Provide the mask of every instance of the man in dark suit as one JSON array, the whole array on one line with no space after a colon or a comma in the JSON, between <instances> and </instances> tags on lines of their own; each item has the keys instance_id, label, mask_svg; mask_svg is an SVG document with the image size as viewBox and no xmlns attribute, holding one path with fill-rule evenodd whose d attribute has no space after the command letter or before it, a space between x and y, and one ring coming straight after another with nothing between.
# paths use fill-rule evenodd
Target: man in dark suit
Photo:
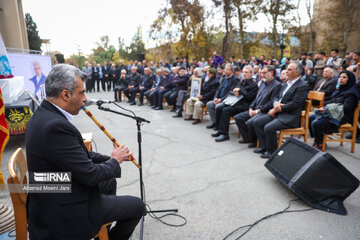
<instances>
[{"instance_id":1,"label":"man in dark suit","mask_svg":"<svg viewBox=\"0 0 360 240\"><path fill-rule=\"evenodd\" d=\"M119 79L116 83L114 89L114 97L115 101L117 101L121 102L122 100L122 92L124 92L128 89L128 85L129 81L127 74L126 76L126 71L127 70L123 69L120 74L120 78Z\"/></svg>"},{"instance_id":2,"label":"man in dark suit","mask_svg":"<svg viewBox=\"0 0 360 240\"><path fill-rule=\"evenodd\" d=\"M119 77L119 73L117 68L116 67L114 62L113 64L112 62L111 67L109 71L109 78L108 87L108 91L110 91L112 87L111 88L112 84L114 89L115 87L115 85Z\"/></svg>"},{"instance_id":3,"label":"man in dark suit","mask_svg":"<svg viewBox=\"0 0 360 240\"><path fill-rule=\"evenodd\" d=\"M333 69L329 68L331 67L326 67L323 71L323 78L318 81L315 86L314 91L324 92L325 94L325 101L329 100L331 96L331 94L335 91L337 83L337 79L333 77ZM318 103L314 103L312 104L316 104Z\"/></svg>"},{"instance_id":4,"label":"man in dark suit","mask_svg":"<svg viewBox=\"0 0 360 240\"><path fill-rule=\"evenodd\" d=\"M307 97L307 85L301 78L302 65L299 63L290 63L287 70L288 81L283 85L278 95L274 101L273 108L269 110L268 114L261 116L254 120L254 128L259 141L260 148L254 150L255 153L262 153L261 158L269 158L276 149L277 147L277 136L276 131L284 129L299 127L301 116L301 112Z\"/></svg>"},{"instance_id":5,"label":"man in dark suit","mask_svg":"<svg viewBox=\"0 0 360 240\"><path fill-rule=\"evenodd\" d=\"M169 106L173 106L172 110L170 111L175 112L176 110L176 101L178 94L180 90L185 90L187 89L187 85L189 81L189 77L186 73L185 68L184 69L183 67L179 69L179 74L175 77L171 91L167 92L164 96Z\"/></svg>"},{"instance_id":6,"label":"man in dark suit","mask_svg":"<svg viewBox=\"0 0 360 240\"><path fill-rule=\"evenodd\" d=\"M126 96L128 99L128 103L130 103L130 105L136 105L135 99L136 95L136 94L139 90L140 79L140 75L137 71L137 66L136 68L135 66L131 68L131 72L128 77L128 87L124 92Z\"/></svg>"},{"instance_id":7,"label":"man in dark suit","mask_svg":"<svg viewBox=\"0 0 360 240\"><path fill-rule=\"evenodd\" d=\"M260 71L262 81L255 99L251 104L248 110L242 112L236 115L235 116L235 120L241 134L242 138L238 143L249 143L248 147L255 147L257 139L253 124L254 120L260 116L267 114L269 110L273 107L273 101L280 91L281 85L274 77L275 71L274 67L266 66Z\"/></svg>"},{"instance_id":8,"label":"man in dark suit","mask_svg":"<svg viewBox=\"0 0 360 240\"><path fill-rule=\"evenodd\" d=\"M42 240L53 239L83 240L93 238L100 229L102 225L113 221L117 221L116 225L109 232L110 239L128 239L133 231L144 212L145 206L139 198L128 196L115 196L116 190L116 180L121 174L120 164L124 161L129 161L129 149L123 146L114 148L109 156L87 151L80 133L70 121L76 115L84 105L86 99L83 81L86 79L86 75L78 69L70 65L58 64L52 69L47 78L45 85L47 97L31 118L27 126L26 139L26 151L29 174L43 172L71 172L71 193L29 193L27 199L28 230L30 239ZM39 183L31 178L29 184Z\"/></svg>"},{"instance_id":9,"label":"man in dark suit","mask_svg":"<svg viewBox=\"0 0 360 240\"><path fill-rule=\"evenodd\" d=\"M101 85L102 85L102 90L105 92L106 91L109 79L109 69L110 71L109 67L108 67L106 62L104 62L102 68L103 77Z\"/></svg>"},{"instance_id":10,"label":"man in dark suit","mask_svg":"<svg viewBox=\"0 0 360 240\"><path fill-rule=\"evenodd\" d=\"M91 76L92 82L91 87L91 91L93 90L95 93L95 83L97 83L97 90L99 93L99 86L100 80L99 73L100 69L98 69L97 64L94 60L94 63L92 67L92 78Z\"/></svg>"},{"instance_id":11,"label":"man in dark suit","mask_svg":"<svg viewBox=\"0 0 360 240\"><path fill-rule=\"evenodd\" d=\"M162 110L163 108L163 98L165 94L171 90L173 86L174 76L171 74L169 69L168 68L164 68L163 71L163 77L161 80L161 81L158 86L158 87L157 91L156 89L153 95L153 100L154 106L151 108L157 110Z\"/></svg>"},{"instance_id":12,"label":"man in dark suit","mask_svg":"<svg viewBox=\"0 0 360 240\"><path fill-rule=\"evenodd\" d=\"M249 106L254 99L257 93L258 89L256 82L252 79L250 74L246 73L251 73L248 69L244 69L244 76L243 80L239 82L233 90L233 92L237 97L241 95L242 99L233 106L231 106L224 104L220 107L216 108L216 118L215 127L218 131L212 134L211 137L216 137L215 141L218 142L229 140L229 132L230 118L238 113L243 111L248 110Z\"/></svg>"},{"instance_id":13,"label":"man in dark suit","mask_svg":"<svg viewBox=\"0 0 360 240\"><path fill-rule=\"evenodd\" d=\"M216 112L215 114L216 109L223 107L223 102L227 96L229 92L233 90L239 82L239 78L235 78L234 74L233 76L234 68L231 64L227 64L224 71L225 72L225 76L220 81L220 85L217 90L215 94L214 99L213 101L209 101L206 105L211 119L212 123L211 125L207 126L207 128L215 128L216 122ZM249 70L252 74L252 70L250 67Z\"/></svg>"},{"instance_id":14,"label":"man in dark suit","mask_svg":"<svg viewBox=\"0 0 360 240\"><path fill-rule=\"evenodd\" d=\"M142 78L141 82L139 86L139 94L140 92L139 100L140 104L139 102L138 106L143 106L143 101L145 92L149 90L150 89L152 85L155 80L155 75L154 75L149 67L146 67L144 70L145 75Z\"/></svg>"},{"instance_id":15,"label":"man in dark suit","mask_svg":"<svg viewBox=\"0 0 360 240\"><path fill-rule=\"evenodd\" d=\"M156 104L154 98L155 94L160 90L160 85L162 82L163 77L162 76L162 71L161 69L157 69L155 76L154 81L150 89L147 91L145 93L146 98L149 100L149 106L150 106L154 107ZM167 69L169 68L165 68L163 69Z\"/></svg>"}]
</instances>

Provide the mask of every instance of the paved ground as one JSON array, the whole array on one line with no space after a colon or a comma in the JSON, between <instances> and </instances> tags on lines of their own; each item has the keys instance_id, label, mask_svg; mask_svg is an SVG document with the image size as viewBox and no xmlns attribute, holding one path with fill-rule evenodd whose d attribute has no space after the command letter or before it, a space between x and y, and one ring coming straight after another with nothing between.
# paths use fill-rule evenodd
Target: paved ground
<instances>
[{"instance_id":1,"label":"paved ground","mask_svg":"<svg viewBox=\"0 0 360 240\"><path fill-rule=\"evenodd\" d=\"M145 222L145 240L197 239L201 240L222 239L230 232L239 226L249 224L264 216L284 209L290 200L298 198L283 186L264 166L265 161L245 146L239 144L236 135L237 130L235 124L230 127L231 140L217 144L210 135L214 131L204 128L210 121L206 116L203 123L195 126L180 119L173 119L169 110L155 111L146 106L140 107L121 103L121 105L132 110L138 115L152 122L143 126L143 164L147 203L154 209L178 208L180 214L187 218L188 223L183 227L169 227L147 216ZM307 239L360 240L360 191L356 190L344 203L348 211L348 216L341 216L316 210L299 213L289 213L269 219L253 228L243 239ZM134 153L137 159L136 123L132 120L124 117L102 112L94 106L88 108L94 115L120 143L125 143ZM93 132L98 151L108 155L113 147L110 141L82 111L72 122L82 132ZM328 151L356 176L360 179L360 145L357 144L354 155L350 153L348 144L341 148L336 144L329 144ZM132 163L123 163L122 178L118 180L118 195L128 194L139 196L139 177L137 169ZM24 137L12 137L5 150L1 167L7 179L7 162L12 152L18 147L24 147ZM112 99L113 93L88 93L89 98ZM310 207L301 201L293 203L292 209L302 209ZM10 204L9 196L5 193L0 193L0 201ZM178 219L169 217L167 221L174 223L182 223ZM137 228L132 239L139 239L139 228ZM231 240L240 235L244 231L239 231Z\"/></svg>"}]
</instances>

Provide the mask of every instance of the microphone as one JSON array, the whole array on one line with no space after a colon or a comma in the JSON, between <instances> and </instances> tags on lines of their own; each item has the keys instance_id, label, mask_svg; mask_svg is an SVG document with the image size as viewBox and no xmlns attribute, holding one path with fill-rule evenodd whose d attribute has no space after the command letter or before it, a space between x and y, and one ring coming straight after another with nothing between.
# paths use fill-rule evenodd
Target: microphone
<instances>
[{"instance_id":1,"label":"microphone","mask_svg":"<svg viewBox=\"0 0 360 240\"><path fill-rule=\"evenodd\" d=\"M101 105L105 103L113 103L116 101L105 100L89 99L85 102L85 106L96 105Z\"/></svg>"}]
</instances>

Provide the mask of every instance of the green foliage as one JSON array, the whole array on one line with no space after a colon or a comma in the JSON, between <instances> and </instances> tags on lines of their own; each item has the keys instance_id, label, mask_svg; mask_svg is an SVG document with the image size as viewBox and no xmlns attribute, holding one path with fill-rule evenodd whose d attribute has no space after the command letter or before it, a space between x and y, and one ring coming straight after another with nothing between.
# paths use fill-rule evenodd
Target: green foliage
<instances>
[{"instance_id":1,"label":"green foliage","mask_svg":"<svg viewBox=\"0 0 360 240\"><path fill-rule=\"evenodd\" d=\"M29 45L29 49L32 50L36 50L41 51L41 47L42 41L38 33L37 26L36 24L29 13L26 13L25 15L25 19L27 31Z\"/></svg>"}]
</instances>

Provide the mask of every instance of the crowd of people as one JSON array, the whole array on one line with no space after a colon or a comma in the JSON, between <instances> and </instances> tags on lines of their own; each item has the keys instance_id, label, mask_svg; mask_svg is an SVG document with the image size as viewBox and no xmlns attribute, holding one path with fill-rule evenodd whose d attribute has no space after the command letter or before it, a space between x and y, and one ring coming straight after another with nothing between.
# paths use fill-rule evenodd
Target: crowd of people
<instances>
[{"instance_id":1,"label":"crowd of people","mask_svg":"<svg viewBox=\"0 0 360 240\"><path fill-rule=\"evenodd\" d=\"M352 124L354 112L360 98L360 51L348 52L345 57L340 57L338 49L333 49L328 57L323 51L317 54L303 53L300 59L293 60L289 58L265 60L265 56L255 57L248 59L236 59L233 55L228 61L215 52L213 57L207 60L203 57L200 62L195 58L188 62L186 58L177 57L173 65L164 60L157 63L144 61L132 61L126 66L122 60L118 66L111 62L101 64L86 62L82 70L87 76L86 87L86 92L99 91L113 91L115 101L125 101L122 96L126 96L129 105L136 105L137 95L139 100L138 106L143 106L145 96L150 107L155 110L163 110L163 103L167 103L174 114L173 118L182 118L184 114L184 120L191 121L193 125L201 123L201 115L205 105L210 116L211 124L205 127L216 130L211 135L218 142L229 140L229 132L230 118L234 117L242 138L239 143L246 144L262 157L267 159L277 148L277 130L299 127L300 123L302 110L309 91L325 92L324 107L320 108L309 118L310 124L310 133L315 139L314 147L321 149L323 134L336 132L341 124L348 123ZM194 79L201 79L201 91L195 98L191 96L191 87ZM235 97L237 101L229 103L230 97ZM330 111L335 117L324 117ZM184 113L184 106L186 102L186 109Z\"/></svg>"}]
</instances>

